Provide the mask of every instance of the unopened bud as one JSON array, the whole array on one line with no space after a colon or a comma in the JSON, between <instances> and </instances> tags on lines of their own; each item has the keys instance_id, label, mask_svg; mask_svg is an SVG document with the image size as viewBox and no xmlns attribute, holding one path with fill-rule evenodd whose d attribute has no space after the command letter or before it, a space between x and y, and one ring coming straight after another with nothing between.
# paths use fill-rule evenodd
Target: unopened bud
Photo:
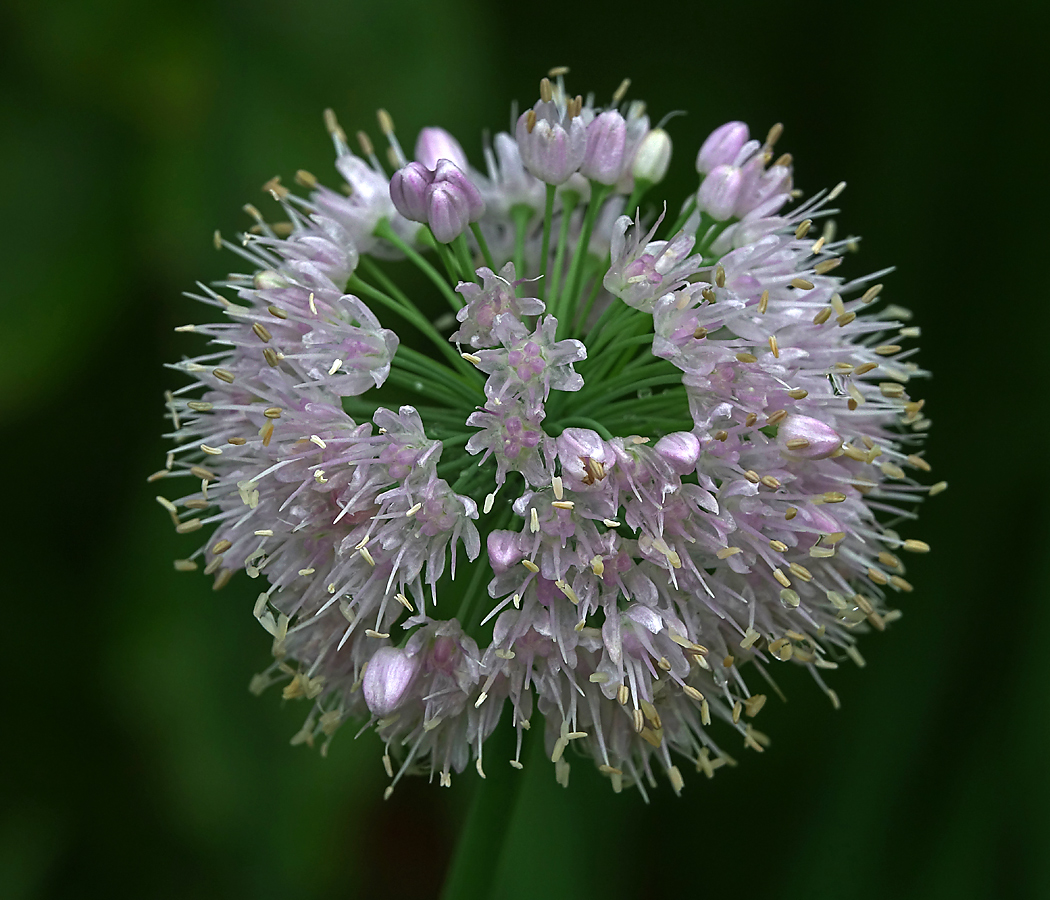
<instances>
[{"instance_id":1,"label":"unopened bud","mask_svg":"<svg viewBox=\"0 0 1050 900\"><path fill-rule=\"evenodd\" d=\"M593 120L587 128L585 156L580 167L580 173L587 178L609 185L616 183L623 169L626 143L626 121L618 111L611 110L602 113Z\"/></svg>"},{"instance_id":2,"label":"unopened bud","mask_svg":"<svg viewBox=\"0 0 1050 900\"><path fill-rule=\"evenodd\" d=\"M420 162L411 162L394 173L390 180L389 193L392 201L399 214L412 221L427 223L426 191L434 181L434 173Z\"/></svg>"},{"instance_id":3,"label":"unopened bud","mask_svg":"<svg viewBox=\"0 0 1050 900\"><path fill-rule=\"evenodd\" d=\"M376 651L369 661L362 683L362 694L371 713L379 718L389 716L401 703L407 694L419 666L418 657L408 655L403 649L387 646Z\"/></svg>"},{"instance_id":4,"label":"unopened bud","mask_svg":"<svg viewBox=\"0 0 1050 900\"><path fill-rule=\"evenodd\" d=\"M751 213L761 216L773 215L789 199L792 182L791 167L776 164L765 170L759 164L759 157L744 168L754 168L754 174L750 179L745 172L745 187L740 191L736 208L736 214L739 219Z\"/></svg>"},{"instance_id":5,"label":"unopened bud","mask_svg":"<svg viewBox=\"0 0 1050 900\"><path fill-rule=\"evenodd\" d=\"M669 135L663 128L656 128L649 131L639 146L632 165L632 173L635 179L653 184L661 182L665 176L671 159L672 143Z\"/></svg>"},{"instance_id":6,"label":"unopened bud","mask_svg":"<svg viewBox=\"0 0 1050 900\"><path fill-rule=\"evenodd\" d=\"M742 172L738 167L727 165L719 165L712 170L702 182L697 194L697 202L700 209L706 212L717 221L725 221L733 215L737 205L743 182Z\"/></svg>"},{"instance_id":7,"label":"unopened bud","mask_svg":"<svg viewBox=\"0 0 1050 900\"><path fill-rule=\"evenodd\" d=\"M740 150L748 140L749 131L745 122L731 121L721 126L710 134L701 147L696 160L697 171L702 174L710 173L716 166L733 164Z\"/></svg>"},{"instance_id":8,"label":"unopened bud","mask_svg":"<svg viewBox=\"0 0 1050 900\"><path fill-rule=\"evenodd\" d=\"M442 159L438 164L432 183L426 190L426 219L436 239L442 243L449 243L465 231L471 222L477 221L485 211L485 205L480 193L471 181L453 162Z\"/></svg>"},{"instance_id":9,"label":"unopened bud","mask_svg":"<svg viewBox=\"0 0 1050 900\"><path fill-rule=\"evenodd\" d=\"M494 572L499 574L510 569L523 559L525 555L519 546L518 533L506 530L495 530L488 535L487 542L487 548L490 563Z\"/></svg>"},{"instance_id":10,"label":"unopened bud","mask_svg":"<svg viewBox=\"0 0 1050 900\"><path fill-rule=\"evenodd\" d=\"M427 168L433 170L437 168L438 162L442 159L446 159L453 163L461 170L466 171L469 165L466 155L458 141L445 129L438 127L428 127L422 129L417 139L415 147L415 158Z\"/></svg>"},{"instance_id":11,"label":"unopened bud","mask_svg":"<svg viewBox=\"0 0 1050 900\"><path fill-rule=\"evenodd\" d=\"M693 434L689 432L674 432L659 439L654 447L655 452L668 463L677 475L685 475L692 471L695 467L700 455L701 447L699 439Z\"/></svg>"},{"instance_id":12,"label":"unopened bud","mask_svg":"<svg viewBox=\"0 0 1050 900\"><path fill-rule=\"evenodd\" d=\"M842 438L837 432L824 422L816 418L800 415L790 415L778 425L777 440L786 455L802 459L821 459L829 457L841 446Z\"/></svg>"}]
</instances>

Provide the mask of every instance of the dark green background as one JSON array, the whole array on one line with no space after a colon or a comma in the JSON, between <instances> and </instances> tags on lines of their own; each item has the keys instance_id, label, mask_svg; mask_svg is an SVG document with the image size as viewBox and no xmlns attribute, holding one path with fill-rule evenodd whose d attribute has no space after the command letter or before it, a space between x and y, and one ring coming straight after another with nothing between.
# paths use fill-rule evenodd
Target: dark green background
<instances>
[{"instance_id":1,"label":"dark green background","mask_svg":"<svg viewBox=\"0 0 1050 900\"><path fill-rule=\"evenodd\" d=\"M681 800L663 785L649 807L633 792L616 797L581 761L563 792L549 767L532 767L499 867L499 897L599 897L964 898L1050 896L1047 733L1050 625L1047 542L1046 33L1042 4L696 4L516 4L243 0L73 3L9 0L0 11L0 255L0 404L5 487L0 897L421 898L436 896L474 776L456 778L451 792L413 781L385 803L378 742L344 729L327 758L288 743L306 710L246 692L249 676L267 663L269 639L251 619L253 592L242 582L214 595L203 578L173 574L169 559L184 552L144 479L163 460L161 391L176 381L160 363L201 348L171 328L202 315L179 292L224 274L234 262L211 249L211 230L246 228L242 202L263 202L261 183L302 166L335 181L320 110L332 105L347 129L374 128L374 107L389 107L408 145L421 125L446 124L479 163L480 129L505 127L511 98L530 103L548 66L572 65L571 88L608 95L626 74L655 117L686 108L670 127L677 149L665 193L677 199L692 184L695 149L708 129L739 117L761 132L780 119L806 191L847 179L841 229L866 236L851 274L896 263L886 294L914 310L924 333L921 361L936 374L922 389L934 422L928 456L952 488L927 506L918 532L935 551L911 564L902 622L862 643L868 669L831 673L845 707L836 714L802 670L781 675L790 703L770 703L762 722L774 746L710 782L690 774Z\"/></svg>"}]
</instances>

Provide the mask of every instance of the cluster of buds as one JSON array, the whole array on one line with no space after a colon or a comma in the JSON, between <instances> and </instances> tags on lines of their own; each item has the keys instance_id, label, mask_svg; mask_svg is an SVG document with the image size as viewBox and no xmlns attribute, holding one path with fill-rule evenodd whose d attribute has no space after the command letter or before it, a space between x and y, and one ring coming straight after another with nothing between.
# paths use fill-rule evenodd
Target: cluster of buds
<instances>
[{"instance_id":1,"label":"cluster of buds","mask_svg":"<svg viewBox=\"0 0 1050 900\"><path fill-rule=\"evenodd\" d=\"M663 180L670 162L671 140L662 128L651 129L642 104L630 104L625 115L614 105L617 98L621 99L630 83L625 81L617 92L613 108L597 111L580 96L568 98L560 76L555 86L546 78L541 81L539 101L519 117L516 127L517 144L525 168L538 179L549 185L562 185L577 173L595 184L610 186L626 183L629 187L635 179L651 186Z\"/></svg>"},{"instance_id":2,"label":"cluster of buds","mask_svg":"<svg viewBox=\"0 0 1050 900\"><path fill-rule=\"evenodd\" d=\"M697 198L698 208L719 223L731 219L761 220L775 214L790 199L792 187L790 155L784 155L767 168L772 156L772 148L780 133L780 126L774 126L764 144L749 139L749 130L744 122L730 122L720 128L707 139L697 155L696 168L702 179Z\"/></svg>"},{"instance_id":3,"label":"cluster of buds","mask_svg":"<svg viewBox=\"0 0 1050 900\"><path fill-rule=\"evenodd\" d=\"M390 197L397 211L407 219L428 225L438 241L446 245L465 232L470 224L479 220L485 211L485 204L478 189L457 165L449 159L440 158L433 170L420 162L411 162L393 174L390 183Z\"/></svg>"}]
</instances>

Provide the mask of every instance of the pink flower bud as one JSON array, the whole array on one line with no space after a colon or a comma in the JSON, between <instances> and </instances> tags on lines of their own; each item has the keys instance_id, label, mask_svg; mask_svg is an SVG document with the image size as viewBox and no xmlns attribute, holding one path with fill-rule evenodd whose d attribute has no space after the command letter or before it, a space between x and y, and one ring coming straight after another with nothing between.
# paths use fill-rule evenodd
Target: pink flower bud
<instances>
[{"instance_id":1,"label":"pink flower bud","mask_svg":"<svg viewBox=\"0 0 1050 900\"><path fill-rule=\"evenodd\" d=\"M733 164L738 153L748 140L749 132L747 125L743 122L731 121L721 126L709 135L701 147L696 160L696 170L702 174L710 173L716 166Z\"/></svg>"},{"instance_id":2,"label":"pink flower bud","mask_svg":"<svg viewBox=\"0 0 1050 900\"><path fill-rule=\"evenodd\" d=\"M459 169L466 171L469 165L466 155L458 141L447 130L437 127L422 128L415 146L415 158L428 169L435 170L440 159L446 159L455 164Z\"/></svg>"},{"instance_id":3,"label":"pink flower bud","mask_svg":"<svg viewBox=\"0 0 1050 900\"><path fill-rule=\"evenodd\" d=\"M677 432L666 435L659 440L654 447L655 452L668 463L677 474L684 475L692 471L695 467L700 455L701 447L699 439L693 434L689 432Z\"/></svg>"},{"instance_id":4,"label":"pink flower bud","mask_svg":"<svg viewBox=\"0 0 1050 900\"><path fill-rule=\"evenodd\" d=\"M497 574L507 571L523 559L525 555L520 548L517 533L505 530L497 530L488 534L487 545L489 560L493 570Z\"/></svg>"},{"instance_id":5,"label":"pink flower bud","mask_svg":"<svg viewBox=\"0 0 1050 900\"><path fill-rule=\"evenodd\" d=\"M736 209L743 182L742 172L738 167L727 165L718 165L704 179L700 186L697 196L698 207L717 221L724 221L732 217Z\"/></svg>"},{"instance_id":6,"label":"pink flower bud","mask_svg":"<svg viewBox=\"0 0 1050 900\"><path fill-rule=\"evenodd\" d=\"M480 192L468 176L453 162L446 160L440 160L436 168L434 177L435 183L444 182L454 186L457 190L461 192L466 203L470 223L476 221L485 213L485 204Z\"/></svg>"},{"instance_id":7,"label":"pink flower bud","mask_svg":"<svg viewBox=\"0 0 1050 900\"><path fill-rule=\"evenodd\" d=\"M835 430L819 419L800 415L789 415L778 427L777 440L786 455L801 459L822 459L831 456L841 446L842 438Z\"/></svg>"},{"instance_id":8,"label":"pink flower bud","mask_svg":"<svg viewBox=\"0 0 1050 900\"><path fill-rule=\"evenodd\" d=\"M640 626L654 634L660 633L664 627L664 622L658 613L652 609L640 603L633 603L625 613L625 617Z\"/></svg>"},{"instance_id":9,"label":"pink flower bud","mask_svg":"<svg viewBox=\"0 0 1050 900\"><path fill-rule=\"evenodd\" d=\"M389 646L385 646L377 650L368 663L362 683L362 692L369 710L377 717L383 718L391 714L400 704L407 694L415 675L419 668L419 660L417 656L410 656L402 649Z\"/></svg>"},{"instance_id":10,"label":"pink flower bud","mask_svg":"<svg viewBox=\"0 0 1050 900\"><path fill-rule=\"evenodd\" d=\"M463 233L471 222L477 221L484 212L485 206L479 191L465 174L452 162L442 159L438 164L432 183L426 190L426 220L438 241L447 244Z\"/></svg>"},{"instance_id":11,"label":"pink flower bud","mask_svg":"<svg viewBox=\"0 0 1050 900\"><path fill-rule=\"evenodd\" d=\"M588 178L607 185L615 184L623 170L626 141L626 122L621 114L613 109L602 113L592 120L587 129L585 156L580 167L580 173Z\"/></svg>"},{"instance_id":12,"label":"pink flower bud","mask_svg":"<svg viewBox=\"0 0 1050 900\"><path fill-rule=\"evenodd\" d=\"M399 213L410 221L427 223L426 192L434 180L434 173L421 163L411 162L393 174L390 181L389 190L391 200Z\"/></svg>"},{"instance_id":13,"label":"pink flower bud","mask_svg":"<svg viewBox=\"0 0 1050 900\"><path fill-rule=\"evenodd\" d=\"M663 128L655 128L646 135L639 146L632 164L632 173L635 179L647 182L654 185L662 181L668 169L671 157L672 143L668 134Z\"/></svg>"}]
</instances>

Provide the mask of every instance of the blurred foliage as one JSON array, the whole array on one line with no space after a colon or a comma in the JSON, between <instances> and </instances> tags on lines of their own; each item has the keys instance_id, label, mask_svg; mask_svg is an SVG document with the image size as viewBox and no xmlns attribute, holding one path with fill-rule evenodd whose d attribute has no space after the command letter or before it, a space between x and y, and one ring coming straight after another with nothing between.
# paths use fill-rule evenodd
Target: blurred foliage
<instances>
[{"instance_id":1,"label":"blurred foliage","mask_svg":"<svg viewBox=\"0 0 1050 900\"><path fill-rule=\"evenodd\" d=\"M377 740L343 729L327 757L287 743L306 711L245 691L250 675L268 662L268 638L252 621L247 583L213 595L204 579L173 574L169 559L183 552L143 479L163 459L161 393L173 381L160 362L200 351L171 329L201 314L179 292L222 275L233 260L211 250L211 230L237 231L267 178L303 167L332 180L331 153L319 113L332 105L348 129L371 129L375 106L389 107L405 136L439 122L457 133L479 164L480 129L506 127L509 100L532 101L537 78L555 63L572 65L571 87L608 95L626 73L655 117L685 109L669 126L678 148L664 195L678 198L693 184L692 156L704 133L728 118L746 118L758 132L781 119L803 190L848 180L840 228L866 234L852 273L896 263L888 292L925 330L921 361L935 373L925 394L934 420L928 455L953 488L924 509L918 532L936 551L912 565L902 623L862 643L868 669L832 673L845 707L837 714L802 672L783 670L788 703L770 703L762 719L774 746L709 782L693 774L679 800L664 785L649 806L633 793L618 796L581 760L567 792L557 787L549 767L531 766L500 857L497 896L562 898L722 894L739 887L790 897L904 898L1050 896L1047 752L1047 591L1045 338L1048 319L1039 248L1046 244L1037 98L1047 21L1041 4L967 12L940 2L802 9L771 3L640 8L631 3L570 4L549 12L477 0L291 3L10 0L0 12L0 163L5 174L0 399L7 478L6 696L0 819L0 896L12 900L103 894L140 897L426 898L436 896L475 776L455 778L452 791L409 781L385 803Z\"/></svg>"}]
</instances>

